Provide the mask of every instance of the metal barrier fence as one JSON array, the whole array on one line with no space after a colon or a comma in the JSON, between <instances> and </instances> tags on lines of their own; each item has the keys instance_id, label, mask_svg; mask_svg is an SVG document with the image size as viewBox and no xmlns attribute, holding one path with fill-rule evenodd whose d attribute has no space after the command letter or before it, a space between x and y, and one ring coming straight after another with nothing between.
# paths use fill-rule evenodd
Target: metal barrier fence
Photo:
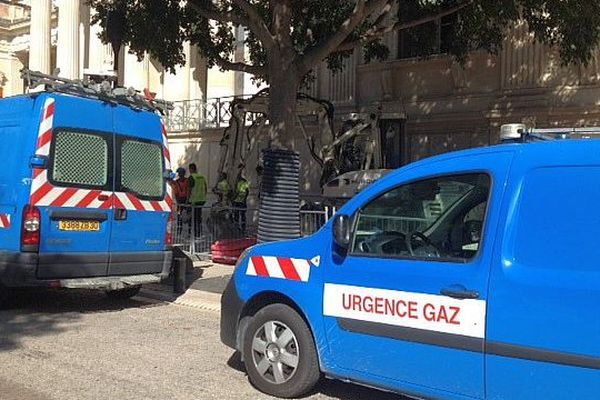
<instances>
[{"instance_id":1,"label":"metal barrier fence","mask_svg":"<svg viewBox=\"0 0 600 400\"><path fill-rule=\"evenodd\" d=\"M178 205L173 226L173 241L174 245L193 255L201 257L209 257L211 253L211 246L218 240L241 239L251 237L256 237L258 229L258 208L243 208L212 206L204 206L200 207L187 205ZM323 226L335 212L334 208L326 207L322 210L300 210L301 236L307 236L313 234Z\"/></svg>"},{"instance_id":2,"label":"metal barrier fence","mask_svg":"<svg viewBox=\"0 0 600 400\"><path fill-rule=\"evenodd\" d=\"M362 231L394 231L406 234L416 231L422 232L428 228L434 220L421 218L396 217L376 215L368 215L364 214L359 216L358 229Z\"/></svg>"}]
</instances>

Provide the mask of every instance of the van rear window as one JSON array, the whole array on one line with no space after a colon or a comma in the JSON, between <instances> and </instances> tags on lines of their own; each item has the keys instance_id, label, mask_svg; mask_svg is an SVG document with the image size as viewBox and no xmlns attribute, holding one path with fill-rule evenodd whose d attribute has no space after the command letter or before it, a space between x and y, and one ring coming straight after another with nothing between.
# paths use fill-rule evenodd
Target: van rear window
<instances>
[{"instance_id":1,"label":"van rear window","mask_svg":"<svg viewBox=\"0 0 600 400\"><path fill-rule=\"evenodd\" d=\"M151 199L162 199L164 195L163 162L163 154L161 146L155 143L144 142L131 139L125 139L121 141L120 152L120 191L132 192L142 199L146 198Z\"/></svg>"},{"instance_id":2,"label":"van rear window","mask_svg":"<svg viewBox=\"0 0 600 400\"><path fill-rule=\"evenodd\" d=\"M51 181L61 186L104 187L108 185L109 169L109 144L105 137L95 134L62 130L56 133L54 138L51 174Z\"/></svg>"}]
</instances>

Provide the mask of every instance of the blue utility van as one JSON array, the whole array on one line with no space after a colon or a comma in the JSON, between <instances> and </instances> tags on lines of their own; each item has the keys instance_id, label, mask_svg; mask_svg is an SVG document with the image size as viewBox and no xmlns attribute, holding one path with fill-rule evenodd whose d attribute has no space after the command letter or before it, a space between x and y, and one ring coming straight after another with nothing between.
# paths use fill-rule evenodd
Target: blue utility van
<instances>
[{"instance_id":1,"label":"blue utility van","mask_svg":"<svg viewBox=\"0 0 600 400\"><path fill-rule=\"evenodd\" d=\"M103 289L111 296L125 298L135 295L142 284L159 281L168 275L171 263L170 239L171 199L170 189L165 180L165 171L170 169L165 131L159 116L146 101L134 103L71 87L64 91L47 91L0 100L0 156L3 162L0 171L0 297L6 296L7 288L28 286Z\"/></svg>"},{"instance_id":2,"label":"blue utility van","mask_svg":"<svg viewBox=\"0 0 600 400\"><path fill-rule=\"evenodd\" d=\"M321 376L340 379L420 398L437 399L598 399L600 395L600 226L600 140L563 140L508 144L451 153L426 159L392 172L355 196L318 233L300 240L257 245L244 253L222 298L221 340L241 353L250 381L260 390L278 397L297 397L310 390Z\"/></svg>"}]
</instances>

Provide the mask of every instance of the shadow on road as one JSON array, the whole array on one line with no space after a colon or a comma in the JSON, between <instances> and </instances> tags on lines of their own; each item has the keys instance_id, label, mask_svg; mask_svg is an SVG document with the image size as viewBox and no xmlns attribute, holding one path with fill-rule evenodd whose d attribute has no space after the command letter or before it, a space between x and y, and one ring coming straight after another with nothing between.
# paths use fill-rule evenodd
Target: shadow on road
<instances>
[{"instance_id":1,"label":"shadow on road","mask_svg":"<svg viewBox=\"0 0 600 400\"><path fill-rule=\"evenodd\" d=\"M381 391L354 384L342 382L336 380L322 379L315 390L317 392L332 398L342 400L370 400L374 399L381 400L409 400L406 397L391 393Z\"/></svg>"},{"instance_id":2,"label":"shadow on road","mask_svg":"<svg viewBox=\"0 0 600 400\"><path fill-rule=\"evenodd\" d=\"M309 393L308 396L319 393L332 398L342 400L408 400L406 397L399 395L365 387L360 385L322 378L314 390ZM241 372L245 372L244 364L241 359L240 353L236 351L229 359L227 363L229 367Z\"/></svg>"},{"instance_id":3,"label":"shadow on road","mask_svg":"<svg viewBox=\"0 0 600 400\"><path fill-rule=\"evenodd\" d=\"M77 328L82 313L112 312L134 307L147 307L148 303L132 300L116 300L108 299L102 291L34 289L14 291L7 302L0 310L0 352L19 348L24 340L28 337L36 337L55 334Z\"/></svg>"}]
</instances>

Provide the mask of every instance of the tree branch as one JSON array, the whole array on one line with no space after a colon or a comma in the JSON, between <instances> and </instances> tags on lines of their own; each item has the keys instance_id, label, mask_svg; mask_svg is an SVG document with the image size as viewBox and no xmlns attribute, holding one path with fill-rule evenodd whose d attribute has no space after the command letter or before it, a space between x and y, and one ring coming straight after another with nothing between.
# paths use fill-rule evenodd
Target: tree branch
<instances>
[{"instance_id":1,"label":"tree branch","mask_svg":"<svg viewBox=\"0 0 600 400\"><path fill-rule=\"evenodd\" d=\"M216 9L208 9L198 4L193 0L188 0L187 5L188 5L201 16L208 19L218 21L224 23L232 23L238 25L248 26L249 20L246 18L231 11L227 12L223 12Z\"/></svg>"},{"instance_id":2,"label":"tree branch","mask_svg":"<svg viewBox=\"0 0 600 400\"><path fill-rule=\"evenodd\" d=\"M215 58L215 63L220 67L226 70L240 71L251 74L255 76L262 76L266 75L267 71L266 67L262 66L250 65L245 63L239 62L232 62L222 57Z\"/></svg>"},{"instance_id":3,"label":"tree branch","mask_svg":"<svg viewBox=\"0 0 600 400\"><path fill-rule=\"evenodd\" d=\"M451 8L435 14L411 21L405 22L396 22L395 24L385 27L376 25L368 31L360 38L356 40L343 43L334 51L337 52L349 51L361 46L363 46L380 38L387 33L398 30L398 31L411 28L428 23L455 13L469 6L474 3L474 0L470 0L464 3L459 4Z\"/></svg>"},{"instance_id":4,"label":"tree branch","mask_svg":"<svg viewBox=\"0 0 600 400\"><path fill-rule=\"evenodd\" d=\"M280 50L293 50L293 44L291 36L292 15L291 8L291 0L280 0L276 1L271 1L270 6L272 17L271 29L276 41L280 47Z\"/></svg>"},{"instance_id":5,"label":"tree branch","mask_svg":"<svg viewBox=\"0 0 600 400\"><path fill-rule=\"evenodd\" d=\"M240 9L246 13L248 17L247 26L256 36L260 40L267 51L275 45L275 41L264 20L257 11L255 7L246 0L232 0Z\"/></svg>"},{"instance_id":6,"label":"tree branch","mask_svg":"<svg viewBox=\"0 0 600 400\"><path fill-rule=\"evenodd\" d=\"M336 33L307 50L303 56L299 56L300 74L304 75L320 62L337 49L358 26L371 14L375 11L385 6L389 0L357 0L355 7L352 13L342 24Z\"/></svg>"},{"instance_id":7,"label":"tree branch","mask_svg":"<svg viewBox=\"0 0 600 400\"><path fill-rule=\"evenodd\" d=\"M382 26L382 24L389 15L392 9L392 1L394 0L388 0L387 5L386 3L382 10L380 14L374 22L374 26ZM370 9L369 14L373 14L373 13L378 10L371 10Z\"/></svg>"}]
</instances>

